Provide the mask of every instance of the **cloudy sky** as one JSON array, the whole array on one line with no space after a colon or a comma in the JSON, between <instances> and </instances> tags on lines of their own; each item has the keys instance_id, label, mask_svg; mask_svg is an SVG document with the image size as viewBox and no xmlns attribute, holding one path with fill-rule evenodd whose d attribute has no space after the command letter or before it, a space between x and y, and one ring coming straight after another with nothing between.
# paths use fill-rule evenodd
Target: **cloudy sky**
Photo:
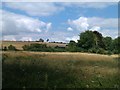
<instances>
[{"instance_id":1,"label":"cloudy sky","mask_svg":"<svg viewBox=\"0 0 120 90\"><path fill-rule=\"evenodd\" d=\"M19 40L28 41L37 40L42 37L45 41L48 37L51 41L69 42L69 40L73 40L78 41L76 40L80 38L79 37L78 35L86 30L96 30L103 34L103 36L110 36L115 39L118 35L118 3L108 3L110 2L104 3L92 3L94 2L87 3L89 2L83 3L78 3L68 2L64 3L60 2L52 3L54 2L40 2L42 3L34 2L29 3L27 2L8 2L10 3L6 2L2 3L2 8L0 8L0 15L2 15L2 24L0 21L0 26L2 26L2 30L1 29L0 32L2 31L2 38L4 40Z\"/></svg>"}]
</instances>

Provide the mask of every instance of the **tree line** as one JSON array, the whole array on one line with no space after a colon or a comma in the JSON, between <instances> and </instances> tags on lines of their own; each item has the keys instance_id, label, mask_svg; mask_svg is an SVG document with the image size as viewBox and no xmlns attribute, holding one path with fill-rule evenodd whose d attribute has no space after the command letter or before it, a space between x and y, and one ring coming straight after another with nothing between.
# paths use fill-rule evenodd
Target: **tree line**
<instances>
[{"instance_id":1,"label":"tree line","mask_svg":"<svg viewBox=\"0 0 120 90\"><path fill-rule=\"evenodd\" d=\"M37 44L37 43L35 44L25 45L22 47L24 51L33 51L48 52L87 52L92 53L107 54L119 54L120 52L120 47L119 49L120 43L120 37L118 37L114 39L111 39L113 38L106 36L108 37L103 37L101 33L97 31L90 31L88 30L79 34L79 38L78 42L76 42L72 40L68 43L66 47L62 47L58 46L54 47L47 46L46 44ZM12 50L16 51L17 50L15 46L11 45L9 46L7 47L9 48L5 47L3 49L4 51L8 50ZM40 41L43 41L41 38Z\"/></svg>"},{"instance_id":2,"label":"tree line","mask_svg":"<svg viewBox=\"0 0 120 90\"><path fill-rule=\"evenodd\" d=\"M73 52L79 51L82 52L98 53L103 54L116 54L120 53L120 47L119 49L120 43L120 37L118 37L114 39L111 39L113 38L106 36L108 37L103 37L102 34L97 31L91 31L87 30L87 31L81 33L79 36L80 37L77 43L76 42L71 40L69 44L68 45L69 50Z\"/></svg>"}]
</instances>

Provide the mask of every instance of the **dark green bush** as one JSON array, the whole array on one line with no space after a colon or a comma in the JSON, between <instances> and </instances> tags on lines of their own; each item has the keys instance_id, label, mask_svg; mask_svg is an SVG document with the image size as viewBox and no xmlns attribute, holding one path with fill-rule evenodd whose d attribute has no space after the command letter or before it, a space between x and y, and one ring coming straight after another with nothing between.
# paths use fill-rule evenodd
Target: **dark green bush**
<instances>
[{"instance_id":1,"label":"dark green bush","mask_svg":"<svg viewBox=\"0 0 120 90\"><path fill-rule=\"evenodd\" d=\"M96 48L92 48L88 50L88 52L93 53L97 53L97 49Z\"/></svg>"},{"instance_id":2,"label":"dark green bush","mask_svg":"<svg viewBox=\"0 0 120 90\"><path fill-rule=\"evenodd\" d=\"M101 54L105 54L105 50L102 48L98 48L96 53Z\"/></svg>"},{"instance_id":3,"label":"dark green bush","mask_svg":"<svg viewBox=\"0 0 120 90\"><path fill-rule=\"evenodd\" d=\"M28 45L24 45L22 48L24 49L22 50L29 51L35 51L48 52L54 52L55 50L51 47L47 47L47 45L45 44L32 44Z\"/></svg>"},{"instance_id":4,"label":"dark green bush","mask_svg":"<svg viewBox=\"0 0 120 90\"><path fill-rule=\"evenodd\" d=\"M9 45L8 48L8 50L12 51L16 51L17 50L15 46L11 45Z\"/></svg>"},{"instance_id":5,"label":"dark green bush","mask_svg":"<svg viewBox=\"0 0 120 90\"><path fill-rule=\"evenodd\" d=\"M5 45L2 49L3 51L7 51L7 47Z\"/></svg>"},{"instance_id":6,"label":"dark green bush","mask_svg":"<svg viewBox=\"0 0 120 90\"><path fill-rule=\"evenodd\" d=\"M29 50L29 45L25 45L21 47L24 48L22 49L26 51Z\"/></svg>"},{"instance_id":7,"label":"dark green bush","mask_svg":"<svg viewBox=\"0 0 120 90\"><path fill-rule=\"evenodd\" d=\"M102 48L92 48L87 51L91 53L103 54L107 54L107 52Z\"/></svg>"}]
</instances>

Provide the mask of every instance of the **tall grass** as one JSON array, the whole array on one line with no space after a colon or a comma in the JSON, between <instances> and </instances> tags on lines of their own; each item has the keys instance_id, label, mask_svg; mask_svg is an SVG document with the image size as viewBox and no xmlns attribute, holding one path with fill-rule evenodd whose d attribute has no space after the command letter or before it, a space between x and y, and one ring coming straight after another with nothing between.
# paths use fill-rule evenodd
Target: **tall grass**
<instances>
[{"instance_id":1,"label":"tall grass","mask_svg":"<svg viewBox=\"0 0 120 90\"><path fill-rule=\"evenodd\" d=\"M110 56L95 55L76 53L41 53L35 52L37 53L29 52L20 52L14 51L16 52L3 52L3 59L2 57L3 63L3 88L55 88L53 89L58 88L119 88L120 80L118 72L118 64L119 60L114 58Z\"/></svg>"}]
</instances>

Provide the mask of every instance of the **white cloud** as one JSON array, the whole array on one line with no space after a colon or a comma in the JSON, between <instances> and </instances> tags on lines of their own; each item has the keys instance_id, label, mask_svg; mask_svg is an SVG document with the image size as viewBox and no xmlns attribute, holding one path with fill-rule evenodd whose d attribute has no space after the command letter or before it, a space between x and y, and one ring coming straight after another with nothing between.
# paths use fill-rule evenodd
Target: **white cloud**
<instances>
[{"instance_id":1,"label":"white cloud","mask_svg":"<svg viewBox=\"0 0 120 90\"><path fill-rule=\"evenodd\" d=\"M67 41L74 40L76 43L78 39L79 41L79 36L74 36L72 37L66 37L66 39Z\"/></svg>"},{"instance_id":2,"label":"white cloud","mask_svg":"<svg viewBox=\"0 0 120 90\"><path fill-rule=\"evenodd\" d=\"M108 36L113 38L117 38L118 36L118 30L116 29L111 30L109 29L103 29L105 30L100 30L100 31L104 37Z\"/></svg>"},{"instance_id":3,"label":"white cloud","mask_svg":"<svg viewBox=\"0 0 120 90\"><path fill-rule=\"evenodd\" d=\"M10 1L8 2L119 2L119 0L83 0L85 1L81 0L20 0L22 1L16 0L1 0L5 2L6 2Z\"/></svg>"},{"instance_id":4,"label":"white cloud","mask_svg":"<svg viewBox=\"0 0 120 90\"><path fill-rule=\"evenodd\" d=\"M30 2L26 2L20 3L21 2L17 3L19 2L14 2L10 3L6 3L6 5L7 7L19 10L23 11L28 14L32 16L48 16L61 11L62 10L64 10L64 7L62 7L55 5L56 4L51 2L51 3L46 2L48 3L42 2L43 3L37 2L33 2L35 3Z\"/></svg>"},{"instance_id":5,"label":"white cloud","mask_svg":"<svg viewBox=\"0 0 120 90\"><path fill-rule=\"evenodd\" d=\"M73 30L70 26L69 28L68 26L67 31L73 31Z\"/></svg>"},{"instance_id":6,"label":"white cloud","mask_svg":"<svg viewBox=\"0 0 120 90\"><path fill-rule=\"evenodd\" d=\"M24 41L32 41L34 40L30 37L23 37L19 40Z\"/></svg>"},{"instance_id":7,"label":"white cloud","mask_svg":"<svg viewBox=\"0 0 120 90\"><path fill-rule=\"evenodd\" d=\"M109 36L113 38L119 37L118 36L118 19L116 18L105 18L95 17L91 17L93 18L88 18L89 27L90 25L91 29L89 30L95 30L100 32L100 34L101 32L104 37Z\"/></svg>"},{"instance_id":8,"label":"white cloud","mask_svg":"<svg viewBox=\"0 0 120 90\"><path fill-rule=\"evenodd\" d=\"M117 3L113 2L65 2L61 4L64 6L68 7L72 7L73 6L85 8L89 8L102 9L108 7L112 5L117 5Z\"/></svg>"},{"instance_id":9,"label":"white cloud","mask_svg":"<svg viewBox=\"0 0 120 90\"><path fill-rule=\"evenodd\" d=\"M52 26L52 23L48 23L46 26L46 31L44 32L48 32L48 30L50 30Z\"/></svg>"},{"instance_id":10,"label":"white cloud","mask_svg":"<svg viewBox=\"0 0 120 90\"><path fill-rule=\"evenodd\" d=\"M94 26L89 30L94 31L100 31L102 29L98 26Z\"/></svg>"},{"instance_id":11,"label":"white cloud","mask_svg":"<svg viewBox=\"0 0 120 90\"><path fill-rule=\"evenodd\" d=\"M117 28L118 26L118 19L116 18L105 18L95 17L92 17L88 18L88 24L91 26L89 27L98 26L102 28Z\"/></svg>"},{"instance_id":12,"label":"white cloud","mask_svg":"<svg viewBox=\"0 0 120 90\"><path fill-rule=\"evenodd\" d=\"M68 19L68 21L69 25L77 30L82 31L92 28L90 29L100 29L100 27L103 28L117 28L118 26L118 19L116 18L107 18L93 17L88 17L90 18L84 17L80 17L80 18L73 20Z\"/></svg>"},{"instance_id":13,"label":"white cloud","mask_svg":"<svg viewBox=\"0 0 120 90\"><path fill-rule=\"evenodd\" d=\"M2 35L1 36L2 32L2 10L0 10L0 39Z\"/></svg>"},{"instance_id":14,"label":"white cloud","mask_svg":"<svg viewBox=\"0 0 120 90\"><path fill-rule=\"evenodd\" d=\"M95 31L94 30L98 31L104 35L102 36L110 36L114 38L119 35L118 34L117 32L118 30L118 19L116 18L107 18L93 17L88 17L90 18L85 17L81 17L79 18L74 20L70 20L69 18L68 23L70 26L71 27L75 30L77 30L81 32L83 32L88 29L89 30Z\"/></svg>"},{"instance_id":15,"label":"white cloud","mask_svg":"<svg viewBox=\"0 0 120 90\"><path fill-rule=\"evenodd\" d=\"M46 23L45 22L38 20L40 19L36 19L29 17L21 15L19 15L12 13L4 11L3 10L2 25L2 32L3 36L6 35L16 35L24 33L28 34L31 33L39 33L43 31L47 31L46 30L48 31L51 27L52 22L51 24L50 22Z\"/></svg>"},{"instance_id":16,"label":"white cloud","mask_svg":"<svg viewBox=\"0 0 120 90\"><path fill-rule=\"evenodd\" d=\"M70 20L69 18L68 22L71 27L76 29L77 30L82 31L87 30L89 26L88 21L86 17L81 17L75 20Z\"/></svg>"},{"instance_id":17,"label":"white cloud","mask_svg":"<svg viewBox=\"0 0 120 90\"><path fill-rule=\"evenodd\" d=\"M62 42L66 42L65 38L67 37L68 33L58 31L56 32L50 34L50 33L46 36L51 40L49 41Z\"/></svg>"},{"instance_id":18,"label":"white cloud","mask_svg":"<svg viewBox=\"0 0 120 90\"><path fill-rule=\"evenodd\" d=\"M93 8L100 9L105 8L112 5L117 5L117 3L113 2L76 2L78 3L72 2L61 2L57 3L53 2L20 2L22 3L18 2L6 2L5 5L10 8L22 11L22 12L26 13L31 16L47 16L52 15L61 11L65 10L66 7L76 7L80 8L78 7L83 8Z\"/></svg>"},{"instance_id":19,"label":"white cloud","mask_svg":"<svg viewBox=\"0 0 120 90\"><path fill-rule=\"evenodd\" d=\"M12 35L7 35L9 36L4 36L3 40L15 41L16 41L15 37Z\"/></svg>"}]
</instances>

